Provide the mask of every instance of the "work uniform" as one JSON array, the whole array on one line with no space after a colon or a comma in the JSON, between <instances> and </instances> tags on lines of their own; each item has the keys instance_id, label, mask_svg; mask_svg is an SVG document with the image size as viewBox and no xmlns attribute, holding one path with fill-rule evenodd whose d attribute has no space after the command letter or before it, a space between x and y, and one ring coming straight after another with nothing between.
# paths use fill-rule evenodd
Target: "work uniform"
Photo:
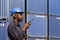
<instances>
[{"instance_id":1,"label":"work uniform","mask_svg":"<svg viewBox=\"0 0 60 40\"><path fill-rule=\"evenodd\" d=\"M8 29L8 36L10 40L23 40L26 35L24 31L22 29L19 24L16 24L13 20L13 22L9 24Z\"/></svg>"}]
</instances>

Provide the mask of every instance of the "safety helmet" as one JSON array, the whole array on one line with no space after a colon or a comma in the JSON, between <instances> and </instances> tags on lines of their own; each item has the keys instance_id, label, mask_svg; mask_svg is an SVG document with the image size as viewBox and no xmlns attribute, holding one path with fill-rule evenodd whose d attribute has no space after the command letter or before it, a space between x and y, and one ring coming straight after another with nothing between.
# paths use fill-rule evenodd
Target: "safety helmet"
<instances>
[{"instance_id":1,"label":"safety helmet","mask_svg":"<svg viewBox=\"0 0 60 40\"><path fill-rule=\"evenodd\" d=\"M13 8L11 11L11 16L13 16L13 15L17 13L15 12L21 12L21 15L23 11L19 8Z\"/></svg>"}]
</instances>

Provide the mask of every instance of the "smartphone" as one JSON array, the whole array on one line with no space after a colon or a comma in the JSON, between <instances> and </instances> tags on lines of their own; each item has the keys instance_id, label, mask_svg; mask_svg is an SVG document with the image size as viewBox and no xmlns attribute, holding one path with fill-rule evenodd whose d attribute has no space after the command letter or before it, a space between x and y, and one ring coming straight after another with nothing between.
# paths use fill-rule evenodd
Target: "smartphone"
<instances>
[{"instance_id":1,"label":"smartphone","mask_svg":"<svg viewBox=\"0 0 60 40\"><path fill-rule=\"evenodd\" d=\"M32 20L27 23L31 23L34 19L32 19Z\"/></svg>"}]
</instances>

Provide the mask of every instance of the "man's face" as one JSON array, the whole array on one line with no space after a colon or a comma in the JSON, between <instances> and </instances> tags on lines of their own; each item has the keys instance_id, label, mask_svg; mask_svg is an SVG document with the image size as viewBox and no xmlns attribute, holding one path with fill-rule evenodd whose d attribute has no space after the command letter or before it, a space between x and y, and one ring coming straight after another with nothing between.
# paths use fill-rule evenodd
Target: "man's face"
<instances>
[{"instance_id":1,"label":"man's face","mask_svg":"<svg viewBox=\"0 0 60 40\"><path fill-rule=\"evenodd\" d=\"M23 19L23 17L21 13L18 13L16 14L17 18L18 21L22 21Z\"/></svg>"}]
</instances>

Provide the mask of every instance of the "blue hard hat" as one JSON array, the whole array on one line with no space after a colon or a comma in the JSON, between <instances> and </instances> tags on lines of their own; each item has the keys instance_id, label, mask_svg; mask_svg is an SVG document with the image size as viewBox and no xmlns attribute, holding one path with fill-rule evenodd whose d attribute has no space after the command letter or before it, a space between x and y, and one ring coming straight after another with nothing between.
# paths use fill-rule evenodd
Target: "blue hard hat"
<instances>
[{"instance_id":1,"label":"blue hard hat","mask_svg":"<svg viewBox=\"0 0 60 40\"><path fill-rule=\"evenodd\" d=\"M14 13L15 14L17 12L24 12L19 8L13 8L11 11L11 15L12 17Z\"/></svg>"}]
</instances>

